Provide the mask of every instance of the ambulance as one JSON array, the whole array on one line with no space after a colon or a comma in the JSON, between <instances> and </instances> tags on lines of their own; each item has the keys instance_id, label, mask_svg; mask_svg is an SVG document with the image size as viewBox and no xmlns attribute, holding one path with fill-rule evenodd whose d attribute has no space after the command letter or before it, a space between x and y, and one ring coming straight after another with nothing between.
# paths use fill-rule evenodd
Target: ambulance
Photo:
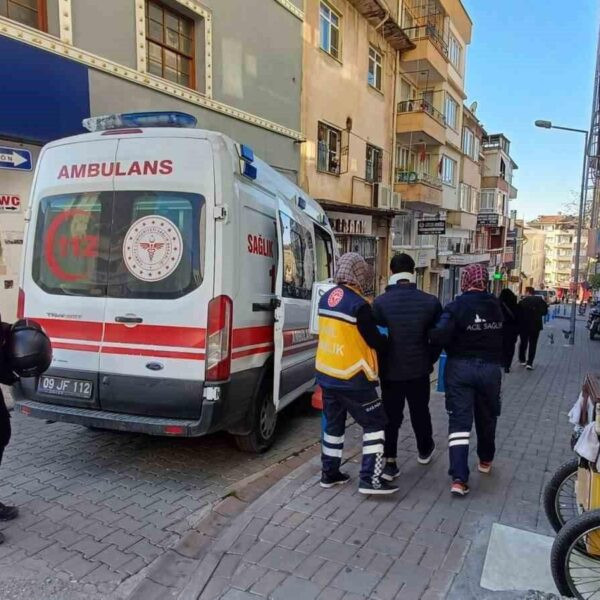
<instances>
[{"instance_id":1,"label":"ambulance","mask_svg":"<svg viewBox=\"0 0 600 600\"><path fill-rule=\"evenodd\" d=\"M60 421L96 428L175 436L198 436L222 430L233 433L241 450L261 452L273 442L278 412L314 386L314 362L317 342L309 327L313 283L332 278L335 258L334 237L323 209L296 185L255 156L252 149L219 133L195 128L196 119L184 113L121 113L83 120L89 133L49 143L40 153L29 205L19 297L19 316L38 320L52 340L54 356L50 370L39 378L22 380L17 391L17 405L23 414L53 422Z\"/></svg>"}]
</instances>

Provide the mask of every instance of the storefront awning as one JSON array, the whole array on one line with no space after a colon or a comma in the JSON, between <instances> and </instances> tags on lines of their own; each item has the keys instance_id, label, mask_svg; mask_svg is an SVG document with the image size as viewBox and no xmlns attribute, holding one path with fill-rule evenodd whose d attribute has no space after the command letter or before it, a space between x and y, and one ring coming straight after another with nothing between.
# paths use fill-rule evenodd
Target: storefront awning
<instances>
[{"instance_id":1,"label":"storefront awning","mask_svg":"<svg viewBox=\"0 0 600 600\"><path fill-rule=\"evenodd\" d=\"M325 210L360 214L385 217L392 218L402 213L403 211L388 209L383 209L375 207L351 204L324 199L314 198L321 206Z\"/></svg>"}]
</instances>

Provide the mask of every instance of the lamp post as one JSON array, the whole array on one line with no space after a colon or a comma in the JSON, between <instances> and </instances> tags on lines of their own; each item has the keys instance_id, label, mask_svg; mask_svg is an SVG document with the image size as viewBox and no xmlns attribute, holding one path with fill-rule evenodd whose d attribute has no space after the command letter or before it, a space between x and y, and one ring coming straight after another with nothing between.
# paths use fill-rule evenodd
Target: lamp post
<instances>
[{"instance_id":1,"label":"lamp post","mask_svg":"<svg viewBox=\"0 0 600 600\"><path fill-rule=\"evenodd\" d=\"M575 335L577 303L579 276L582 229L585 209L586 185L588 142L589 132L585 130L559 126L553 125L552 122L545 120L536 120L535 125L540 128L553 129L582 133L585 135L585 144L584 149L579 211L579 216L577 229L576 246L575 266L574 270L575 292L571 308L569 344L574 346L575 340Z\"/></svg>"}]
</instances>

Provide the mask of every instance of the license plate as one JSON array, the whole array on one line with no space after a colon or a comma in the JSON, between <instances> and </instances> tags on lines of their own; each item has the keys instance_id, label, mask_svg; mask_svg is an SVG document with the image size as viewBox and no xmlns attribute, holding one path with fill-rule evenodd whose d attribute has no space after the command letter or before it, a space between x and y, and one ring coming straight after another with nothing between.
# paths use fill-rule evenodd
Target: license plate
<instances>
[{"instance_id":1,"label":"license plate","mask_svg":"<svg viewBox=\"0 0 600 600\"><path fill-rule=\"evenodd\" d=\"M93 386L92 382L81 380L50 376L42 376L39 381L38 386L38 392L45 394L57 396L70 397L85 399L92 398Z\"/></svg>"}]
</instances>

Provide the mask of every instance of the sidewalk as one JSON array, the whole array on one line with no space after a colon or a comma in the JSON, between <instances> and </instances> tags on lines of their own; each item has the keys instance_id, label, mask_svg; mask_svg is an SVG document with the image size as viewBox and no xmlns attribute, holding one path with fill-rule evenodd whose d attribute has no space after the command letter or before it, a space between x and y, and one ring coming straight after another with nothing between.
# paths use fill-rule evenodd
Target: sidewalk
<instances>
[{"instance_id":1,"label":"sidewalk","mask_svg":"<svg viewBox=\"0 0 600 600\"><path fill-rule=\"evenodd\" d=\"M569 444L571 430L566 415L577 396L585 373L600 367L600 342L590 342L580 321L576 348L565 348L561 320L551 322L541 336L536 370L530 372L517 365L505 380L503 395L503 411L498 428L498 453L491 476L471 473L471 494L463 499L450 497L446 445L447 419L441 394L432 395L432 415L438 451L431 466L418 466L413 438L408 422L403 428L400 444L400 492L393 497L372 499L357 494L358 457L354 457L345 467L354 479L348 486L326 491L318 486L319 460L317 456L282 480L232 520L211 547L179 598L187 600L257 600L264 597L279 600L441 599L525 598L526 592L491 592L479 586L492 524L497 523L551 536L551 531L539 502L543 485L558 465L572 456ZM474 452L471 458L472 467L476 464Z\"/></svg>"}]
</instances>

